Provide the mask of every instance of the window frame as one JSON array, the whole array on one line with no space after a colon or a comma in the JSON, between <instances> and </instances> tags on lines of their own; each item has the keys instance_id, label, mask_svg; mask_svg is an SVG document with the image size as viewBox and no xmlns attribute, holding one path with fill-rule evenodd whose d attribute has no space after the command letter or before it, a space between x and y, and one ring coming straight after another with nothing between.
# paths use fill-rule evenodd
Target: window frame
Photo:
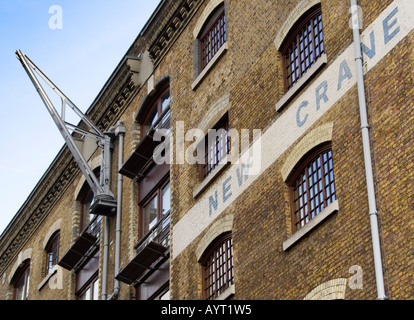
<instances>
[{"instance_id":1,"label":"window frame","mask_svg":"<svg viewBox=\"0 0 414 320\"><path fill-rule=\"evenodd\" d=\"M78 300L82 300L95 301L100 300L99 291L100 280L98 274L98 272L95 272L95 273L86 283L76 294L76 299ZM88 291L89 289L90 291L90 298L88 299L82 299L83 295L85 298Z\"/></svg>"},{"instance_id":2,"label":"window frame","mask_svg":"<svg viewBox=\"0 0 414 320\"><path fill-rule=\"evenodd\" d=\"M227 16L224 1L217 6L209 16L201 29L200 33L198 37L199 47L199 60L200 72L204 70L213 59L220 49L227 41L228 34L227 27ZM218 26L217 33L212 37L218 41L214 42L212 40L208 41L207 39ZM209 45L213 44L209 52L210 54L205 55L204 52Z\"/></svg>"},{"instance_id":3,"label":"window frame","mask_svg":"<svg viewBox=\"0 0 414 320\"><path fill-rule=\"evenodd\" d=\"M29 259L22 263L24 264L23 265L19 273L14 282L13 287L13 300L27 300L29 295L30 277L31 270L30 269L30 259ZM20 283L22 279L23 281L23 289L22 291L24 295L23 299L18 298L17 295L18 286Z\"/></svg>"},{"instance_id":4,"label":"window frame","mask_svg":"<svg viewBox=\"0 0 414 320\"><path fill-rule=\"evenodd\" d=\"M200 165L200 180L202 181L208 177L220 164L223 164L223 162L230 153L231 151L231 141L229 133L229 118L227 112L214 126L204 138L204 163ZM215 140L215 145L213 157L210 157L210 151L213 147L212 138L216 139ZM220 132L220 130L224 130L226 133L224 137L217 136L217 132ZM215 162L208 162L213 159ZM228 140L223 142L226 138ZM224 147L227 150L223 150ZM210 134L215 131L212 135Z\"/></svg>"},{"instance_id":5,"label":"window frame","mask_svg":"<svg viewBox=\"0 0 414 320\"><path fill-rule=\"evenodd\" d=\"M289 185L291 220L292 233L295 233L306 226L309 222L322 212L337 199L336 195L336 191L334 167L333 152L331 143L325 143L309 151L300 161L294 173L289 180L288 185ZM312 182L312 188L310 188L309 179L309 165L311 165L319 158L321 162L321 176L320 181L322 184L322 189L317 194L319 198L322 192L323 198L323 208L312 216L311 199L315 199L316 195L311 195L311 190L316 185ZM296 209L295 199L299 200L299 197L295 197L296 182L304 176L305 174L306 182L306 207L308 211L307 215L305 212L303 219L297 221L296 214L301 208L305 208L305 204L297 210ZM326 193L327 188L325 178L326 175L323 156L330 153L332 157L328 158L328 175L332 175L333 179L329 179L329 186L333 184L334 190L328 197ZM330 169L329 160L333 163ZM300 225L301 221L304 221L303 225ZM308 221L304 218L308 216ZM311 175L315 174L313 170ZM319 185L319 179L317 183ZM317 206L315 203L315 209ZM299 228L297 226L299 223Z\"/></svg>"},{"instance_id":6,"label":"window frame","mask_svg":"<svg viewBox=\"0 0 414 320\"><path fill-rule=\"evenodd\" d=\"M216 299L234 284L234 250L232 234L231 232L227 232L218 236L207 248L200 259L200 263L202 267L202 298L205 300L212 300ZM225 246L224 252L225 256L224 259L225 263L220 265L219 268L224 267L225 268L222 276L217 277L217 269L212 274L207 273L209 266L213 265L217 268L217 260L219 260L224 256L214 257L219 250ZM226 275L226 280L218 287L213 287L213 292L208 293L209 288L211 287L207 282L209 278L213 277L214 283L217 283L224 274ZM230 249L231 257L227 257ZM213 259L212 263L209 262ZM229 242L231 246L228 246Z\"/></svg>"},{"instance_id":7,"label":"window frame","mask_svg":"<svg viewBox=\"0 0 414 320\"><path fill-rule=\"evenodd\" d=\"M171 188L170 179L168 173L167 177L163 178L151 192L144 199L139 206L139 226L140 224L139 233L139 239L142 239L153 230L162 219L165 216L170 212L171 208ZM144 208L157 196L157 221L154 226L145 231L144 218ZM170 183L170 209L163 213L163 189Z\"/></svg>"},{"instance_id":8,"label":"window frame","mask_svg":"<svg viewBox=\"0 0 414 320\"><path fill-rule=\"evenodd\" d=\"M139 122L141 131L141 139L142 141L151 130L151 128L155 127L161 120L163 118L170 108L171 102L171 94L169 85L167 85L155 95L152 102L150 103L150 107L147 109ZM151 126L148 126L147 123L151 116L156 109L157 113L157 119L152 122ZM162 105L163 107L163 101L168 99L162 100L167 94L168 92L168 96L169 102L163 111Z\"/></svg>"},{"instance_id":9,"label":"window frame","mask_svg":"<svg viewBox=\"0 0 414 320\"><path fill-rule=\"evenodd\" d=\"M48 275L52 270L54 266L58 264L59 258L60 236L60 230L58 230L51 236L45 248L46 257L45 258L45 275Z\"/></svg>"},{"instance_id":10,"label":"window frame","mask_svg":"<svg viewBox=\"0 0 414 320\"><path fill-rule=\"evenodd\" d=\"M310 9L301 16L298 20L293 26L289 32L281 47L281 53L283 57L283 73L284 85L285 93L295 86L316 63L319 59L325 55L325 47L323 31L324 31L323 24L323 17L320 3ZM289 65L287 61L288 51L292 45L295 38L299 46L300 42L300 36L303 29L310 22L312 23L311 34L312 32L313 56L313 61L309 63L308 67L305 66L305 71L302 70L302 63L303 63L300 52L298 53L297 58L299 59L298 68L300 73L291 84L289 84L288 75L288 71ZM318 33L319 42L318 46L320 47L322 44L323 49L321 49L318 56L316 56L315 38L315 29L313 25L313 20L318 16L320 16L320 22L322 26ZM322 34L322 40L319 39Z\"/></svg>"}]
</instances>

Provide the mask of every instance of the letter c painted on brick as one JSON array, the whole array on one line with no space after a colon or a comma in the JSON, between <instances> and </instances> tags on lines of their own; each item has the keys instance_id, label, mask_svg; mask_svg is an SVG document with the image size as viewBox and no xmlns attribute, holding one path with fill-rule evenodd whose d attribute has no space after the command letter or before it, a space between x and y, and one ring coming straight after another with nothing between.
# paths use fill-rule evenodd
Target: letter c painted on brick
<instances>
[{"instance_id":1,"label":"letter c painted on brick","mask_svg":"<svg viewBox=\"0 0 414 320\"><path fill-rule=\"evenodd\" d=\"M308 118L308 114L307 113L303 120L301 120L301 116L300 114L302 109L308 106L309 102L305 100L305 101L302 102L297 111L296 119L298 127L302 127L306 122Z\"/></svg>"}]
</instances>

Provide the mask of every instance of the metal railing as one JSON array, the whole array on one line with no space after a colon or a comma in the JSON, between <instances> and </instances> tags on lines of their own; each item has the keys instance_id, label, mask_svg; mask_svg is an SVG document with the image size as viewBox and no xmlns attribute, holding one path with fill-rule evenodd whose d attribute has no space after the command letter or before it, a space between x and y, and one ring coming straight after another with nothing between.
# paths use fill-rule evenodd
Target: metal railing
<instances>
[{"instance_id":1,"label":"metal railing","mask_svg":"<svg viewBox=\"0 0 414 320\"><path fill-rule=\"evenodd\" d=\"M163 111L163 112L160 116L151 127L150 127L145 131L145 135L148 135L153 136L154 132L161 129L166 129L166 130L170 129L171 110L169 106Z\"/></svg>"},{"instance_id":2,"label":"metal railing","mask_svg":"<svg viewBox=\"0 0 414 320\"><path fill-rule=\"evenodd\" d=\"M142 251L149 243L153 241L167 248L169 247L170 243L170 210L164 216L145 236L136 244L135 249L136 254Z\"/></svg>"},{"instance_id":3,"label":"metal railing","mask_svg":"<svg viewBox=\"0 0 414 320\"><path fill-rule=\"evenodd\" d=\"M86 232L87 233L91 235L95 236L98 238L100 237L101 227L101 216L99 215L95 215L86 227L81 233L81 234Z\"/></svg>"}]
</instances>

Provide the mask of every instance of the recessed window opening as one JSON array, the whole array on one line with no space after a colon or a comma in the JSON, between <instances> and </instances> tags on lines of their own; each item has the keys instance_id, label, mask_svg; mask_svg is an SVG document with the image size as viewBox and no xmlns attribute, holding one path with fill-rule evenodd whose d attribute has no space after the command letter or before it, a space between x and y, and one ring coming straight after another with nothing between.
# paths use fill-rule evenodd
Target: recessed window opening
<instances>
[{"instance_id":1,"label":"recessed window opening","mask_svg":"<svg viewBox=\"0 0 414 320\"><path fill-rule=\"evenodd\" d=\"M207 250L202 260L204 292L204 298L208 300L215 299L234 283L233 258L233 242L231 233L226 233L216 239L213 243Z\"/></svg>"},{"instance_id":2,"label":"recessed window opening","mask_svg":"<svg viewBox=\"0 0 414 320\"><path fill-rule=\"evenodd\" d=\"M231 144L230 142L229 131L228 115L226 114L209 132L205 139L205 161L203 165L202 163L201 174L203 179L215 169L230 152Z\"/></svg>"},{"instance_id":3,"label":"recessed window opening","mask_svg":"<svg viewBox=\"0 0 414 320\"><path fill-rule=\"evenodd\" d=\"M146 116L142 122L142 139L151 131L151 129L155 127L163 129L167 129L170 127L169 120L169 109L171 101L170 92L169 88L167 88L159 95L157 97L154 101L149 109L149 111Z\"/></svg>"},{"instance_id":4,"label":"recessed window opening","mask_svg":"<svg viewBox=\"0 0 414 320\"><path fill-rule=\"evenodd\" d=\"M159 187L154 190L148 200L145 201L142 207L142 237L148 234L151 230L155 228L159 221L163 219L169 213L171 208L170 197L170 181L165 182Z\"/></svg>"},{"instance_id":5,"label":"recessed window opening","mask_svg":"<svg viewBox=\"0 0 414 320\"><path fill-rule=\"evenodd\" d=\"M316 6L305 14L295 26L289 36L282 48L282 53L284 57L284 63L285 85L286 91L292 87L325 52L323 32L323 28L321 8L320 6Z\"/></svg>"},{"instance_id":6,"label":"recessed window opening","mask_svg":"<svg viewBox=\"0 0 414 320\"><path fill-rule=\"evenodd\" d=\"M45 273L48 274L51 270L58 262L59 251L60 231L56 231L49 240L47 245L45 249L46 253L46 262Z\"/></svg>"},{"instance_id":7,"label":"recessed window opening","mask_svg":"<svg viewBox=\"0 0 414 320\"><path fill-rule=\"evenodd\" d=\"M200 44L200 58L201 70L205 68L225 42L227 41L227 31L226 18L224 4L221 4L211 15L202 30L200 34L199 40Z\"/></svg>"},{"instance_id":8,"label":"recessed window opening","mask_svg":"<svg viewBox=\"0 0 414 320\"><path fill-rule=\"evenodd\" d=\"M317 150L307 157L295 176L291 185L292 217L292 227L294 233L301 228L333 202L336 200L336 194L333 165L332 148L329 145Z\"/></svg>"},{"instance_id":9,"label":"recessed window opening","mask_svg":"<svg viewBox=\"0 0 414 320\"><path fill-rule=\"evenodd\" d=\"M24 262L20 272L14 284L14 299L17 300L27 300L28 298L29 293L30 271L30 261L29 259Z\"/></svg>"}]
</instances>

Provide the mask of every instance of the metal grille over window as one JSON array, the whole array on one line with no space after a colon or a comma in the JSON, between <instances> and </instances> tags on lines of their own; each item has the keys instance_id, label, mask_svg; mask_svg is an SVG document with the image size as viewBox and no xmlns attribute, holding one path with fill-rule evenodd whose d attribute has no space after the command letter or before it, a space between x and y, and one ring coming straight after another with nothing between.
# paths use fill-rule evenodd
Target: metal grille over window
<instances>
[{"instance_id":1,"label":"metal grille over window","mask_svg":"<svg viewBox=\"0 0 414 320\"><path fill-rule=\"evenodd\" d=\"M336 201L333 165L332 152L330 149L323 152L311 159L297 177L293 186L293 200L294 220L293 231L297 231L321 212L334 201Z\"/></svg>"},{"instance_id":2,"label":"metal grille over window","mask_svg":"<svg viewBox=\"0 0 414 320\"><path fill-rule=\"evenodd\" d=\"M213 171L222 161L230 153L231 143L230 144L229 129L228 117L227 114L216 124L214 128L210 129L206 137L205 142L205 159L204 164L201 165L201 174L202 180Z\"/></svg>"},{"instance_id":3,"label":"metal grille over window","mask_svg":"<svg viewBox=\"0 0 414 320\"><path fill-rule=\"evenodd\" d=\"M320 57L324 54L324 41L323 34L322 15L320 9L310 17L305 23L301 24L297 31L296 31L284 50L286 74L287 89L293 86L306 72L316 61Z\"/></svg>"},{"instance_id":4,"label":"metal grille over window","mask_svg":"<svg viewBox=\"0 0 414 320\"><path fill-rule=\"evenodd\" d=\"M233 264L233 243L231 237L226 237L226 239L222 240L207 257L204 264L205 284L205 291L206 299L211 300L216 298L234 283Z\"/></svg>"},{"instance_id":5,"label":"metal grille over window","mask_svg":"<svg viewBox=\"0 0 414 320\"><path fill-rule=\"evenodd\" d=\"M201 50L201 68L204 69L225 42L226 42L227 38L226 20L224 6L220 10L217 18L215 14L212 17L212 23L208 24L206 30L200 38Z\"/></svg>"}]
</instances>

